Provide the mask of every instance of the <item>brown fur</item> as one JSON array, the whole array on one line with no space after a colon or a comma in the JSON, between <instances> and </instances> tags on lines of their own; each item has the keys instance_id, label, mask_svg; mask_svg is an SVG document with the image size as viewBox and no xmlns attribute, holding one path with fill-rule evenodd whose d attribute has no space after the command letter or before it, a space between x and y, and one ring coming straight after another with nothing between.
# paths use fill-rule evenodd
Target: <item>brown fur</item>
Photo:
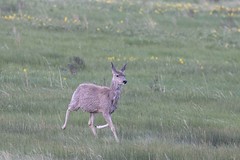
<instances>
[{"instance_id":1,"label":"brown fur","mask_svg":"<svg viewBox=\"0 0 240 160\"><path fill-rule=\"evenodd\" d=\"M99 128L103 128L107 126L109 126L111 129L113 133L116 140L117 141L119 141L113 124L111 119L111 115L117 108L117 104L120 97L122 85L127 83L124 73L124 72L126 68L126 63L120 71L117 71L112 63L112 74L113 74L111 86L110 87L100 86L94 84L88 83L84 83L79 85L73 94L70 103L66 112L65 122L63 126L62 125L62 129L65 129L69 115L71 111L76 111L80 109L82 110L90 113L89 125L92 130L93 133L96 137L96 133L94 125L93 126L94 120L94 114L99 112L102 113L107 123L108 124L101 126L96 127Z\"/></svg>"}]
</instances>

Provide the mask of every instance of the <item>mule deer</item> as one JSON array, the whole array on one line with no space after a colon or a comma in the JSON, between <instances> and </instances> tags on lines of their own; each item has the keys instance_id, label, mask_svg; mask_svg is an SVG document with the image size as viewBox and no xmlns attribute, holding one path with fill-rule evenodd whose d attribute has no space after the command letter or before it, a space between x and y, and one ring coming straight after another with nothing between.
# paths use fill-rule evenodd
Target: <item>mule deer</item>
<instances>
[{"instance_id":1,"label":"mule deer","mask_svg":"<svg viewBox=\"0 0 240 160\"><path fill-rule=\"evenodd\" d=\"M112 76L113 74L112 81L110 87L100 86L94 84L88 83L86 83L80 84L73 94L70 103L66 112L65 121L63 127L62 125L62 129L65 129L69 116L70 112L73 111L77 111L78 109L82 109L82 110L90 113L90 118L88 124L92 131L95 137L96 136L97 136L94 124L94 115L97 113L102 113L103 116L107 124L95 127L99 129L109 126L111 130L112 131L116 141L119 142L111 117L111 115L117 108L117 104L120 97L122 85L127 83L124 72L126 68L126 63L119 72L118 72L112 62L111 64L112 66Z\"/></svg>"}]
</instances>

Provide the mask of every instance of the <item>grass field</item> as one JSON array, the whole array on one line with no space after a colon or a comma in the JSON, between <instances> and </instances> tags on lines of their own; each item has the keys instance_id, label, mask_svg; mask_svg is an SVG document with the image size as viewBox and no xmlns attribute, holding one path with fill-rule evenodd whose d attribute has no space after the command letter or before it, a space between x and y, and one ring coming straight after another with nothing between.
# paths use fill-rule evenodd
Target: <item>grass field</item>
<instances>
[{"instance_id":1,"label":"grass field","mask_svg":"<svg viewBox=\"0 0 240 160\"><path fill-rule=\"evenodd\" d=\"M0 0L0 159L7 160L95 159L128 160L164 160L189 159L210 160L214 159L231 160L240 159L240 21L240 3L236 0L221 1L186 0L181 2L177 1L111 0L56 0L48 1L12 0L6 1ZM67 128L64 132L60 128L64 121L65 112L73 92L80 83L90 82L102 85L109 85L111 80L111 68L110 61L119 68L127 62L126 72L128 84L124 86L118 109L112 116L120 140L119 144L115 142L114 138L109 128L98 130L98 138L94 138L88 126L89 113L81 112L72 112ZM95 121L96 125L105 124L100 114Z\"/></svg>"}]
</instances>

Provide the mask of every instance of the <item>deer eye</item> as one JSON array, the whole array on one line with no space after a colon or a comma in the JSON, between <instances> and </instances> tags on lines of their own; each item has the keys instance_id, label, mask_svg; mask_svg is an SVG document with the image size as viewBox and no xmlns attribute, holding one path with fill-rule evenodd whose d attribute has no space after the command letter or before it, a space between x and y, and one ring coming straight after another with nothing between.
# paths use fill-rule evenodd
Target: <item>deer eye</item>
<instances>
[{"instance_id":1,"label":"deer eye","mask_svg":"<svg viewBox=\"0 0 240 160\"><path fill-rule=\"evenodd\" d=\"M119 77L119 75L116 75L116 77Z\"/></svg>"}]
</instances>

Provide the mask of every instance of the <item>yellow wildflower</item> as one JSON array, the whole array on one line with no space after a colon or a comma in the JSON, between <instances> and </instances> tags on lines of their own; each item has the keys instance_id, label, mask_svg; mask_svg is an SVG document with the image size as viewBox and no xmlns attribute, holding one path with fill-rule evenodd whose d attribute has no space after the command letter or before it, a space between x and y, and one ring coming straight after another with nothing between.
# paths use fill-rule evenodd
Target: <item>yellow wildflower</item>
<instances>
[{"instance_id":1,"label":"yellow wildflower","mask_svg":"<svg viewBox=\"0 0 240 160\"><path fill-rule=\"evenodd\" d=\"M114 56L111 56L107 57L107 60L110 61L114 61L115 59L115 57Z\"/></svg>"},{"instance_id":2,"label":"yellow wildflower","mask_svg":"<svg viewBox=\"0 0 240 160\"><path fill-rule=\"evenodd\" d=\"M64 17L64 21L65 23L69 20L68 19L67 17Z\"/></svg>"},{"instance_id":3,"label":"yellow wildflower","mask_svg":"<svg viewBox=\"0 0 240 160\"><path fill-rule=\"evenodd\" d=\"M181 58L179 58L179 62L180 64L184 64L184 60Z\"/></svg>"}]
</instances>

